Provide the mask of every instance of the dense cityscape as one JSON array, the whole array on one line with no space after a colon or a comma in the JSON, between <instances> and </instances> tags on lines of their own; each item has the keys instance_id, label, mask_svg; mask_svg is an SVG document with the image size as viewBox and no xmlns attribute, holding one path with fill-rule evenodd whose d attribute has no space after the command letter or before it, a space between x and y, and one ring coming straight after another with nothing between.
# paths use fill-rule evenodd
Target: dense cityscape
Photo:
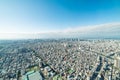
<instances>
[{"instance_id":1,"label":"dense cityscape","mask_svg":"<svg viewBox=\"0 0 120 80\"><path fill-rule=\"evenodd\" d=\"M118 40L91 40L71 39L51 39L41 40L38 39L34 40L8 40L0 41L0 80L120 80L120 68L120 41Z\"/></svg>"},{"instance_id":2,"label":"dense cityscape","mask_svg":"<svg viewBox=\"0 0 120 80\"><path fill-rule=\"evenodd\" d=\"M120 0L0 0L0 80L120 80Z\"/></svg>"}]
</instances>

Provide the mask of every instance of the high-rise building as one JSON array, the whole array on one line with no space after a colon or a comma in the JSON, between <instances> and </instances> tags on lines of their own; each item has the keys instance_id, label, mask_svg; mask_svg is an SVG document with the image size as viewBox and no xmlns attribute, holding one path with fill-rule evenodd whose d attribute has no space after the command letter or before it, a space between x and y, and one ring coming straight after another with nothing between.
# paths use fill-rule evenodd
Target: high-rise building
<instances>
[{"instance_id":1,"label":"high-rise building","mask_svg":"<svg viewBox=\"0 0 120 80\"><path fill-rule=\"evenodd\" d=\"M120 56L119 55L115 55L114 62L114 66L118 68L120 68Z\"/></svg>"}]
</instances>

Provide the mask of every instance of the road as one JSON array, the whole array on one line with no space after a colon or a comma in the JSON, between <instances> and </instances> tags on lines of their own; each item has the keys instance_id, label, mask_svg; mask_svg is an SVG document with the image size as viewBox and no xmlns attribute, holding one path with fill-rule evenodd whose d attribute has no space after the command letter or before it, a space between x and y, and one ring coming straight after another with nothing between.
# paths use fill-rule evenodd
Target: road
<instances>
[{"instance_id":1,"label":"road","mask_svg":"<svg viewBox=\"0 0 120 80\"><path fill-rule=\"evenodd\" d=\"M99 74L98 72L100 72L103 64L102 63L102 56L100 59L100 62L92 76L90 80L95 80Z\"/></svg>"}]
</instances>

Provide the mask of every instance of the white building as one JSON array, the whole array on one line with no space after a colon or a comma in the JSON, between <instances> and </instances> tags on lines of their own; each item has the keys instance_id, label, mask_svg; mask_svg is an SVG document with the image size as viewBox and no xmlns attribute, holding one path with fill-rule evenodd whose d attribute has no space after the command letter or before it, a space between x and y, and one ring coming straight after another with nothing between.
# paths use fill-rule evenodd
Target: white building
<instances>
[{"instance_id":1,"label":"white building","mask_svg":"<svg viewBox=\"0 0 120 80\"><path fill-rule=\"evenodd\" d=\"M43 80L43 79L39 72L38 71L34 72L36 71L32 71L27 73L22 77L22 80Z\"/></svg>"},{"instance_id":2,"label":"white building","mask_svg":"<svg viewBox=\"0 0 120 80\"><path fill-rule=\"evenodd\" d=\"M114 66L118 68L120 68L120 56L116 55L118 56L115 56L114 62Z\"/></svg>"}]
</instances>

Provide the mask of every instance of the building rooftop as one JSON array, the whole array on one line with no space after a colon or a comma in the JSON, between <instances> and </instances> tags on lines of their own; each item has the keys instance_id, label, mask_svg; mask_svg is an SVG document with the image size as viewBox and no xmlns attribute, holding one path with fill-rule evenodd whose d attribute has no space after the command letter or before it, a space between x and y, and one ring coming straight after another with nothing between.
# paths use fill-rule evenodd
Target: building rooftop
<instances>
[{"instance_id":1,"label":"building rooftop","mask_svg":"<svg viewBox=\"0 0 120 80\"><path fill-rule=\"evenodd\" d=\"M42 77L38 71L34 72L35 71L31 71L27 73L25 73L27 74L23 76L22 79L23 80L42 80Z\"/></svg>"},{"instance_id":2,"label":"building rooftop","mask_svg":"<svg viewBox=\"0 0 120 80\"><path fill-rule=\"evenodd\" d=\"M29 80L42 80L42 77L38 71L36 72L35 72L32 74L28 75Z\"/></svg>"}]
</instances>

